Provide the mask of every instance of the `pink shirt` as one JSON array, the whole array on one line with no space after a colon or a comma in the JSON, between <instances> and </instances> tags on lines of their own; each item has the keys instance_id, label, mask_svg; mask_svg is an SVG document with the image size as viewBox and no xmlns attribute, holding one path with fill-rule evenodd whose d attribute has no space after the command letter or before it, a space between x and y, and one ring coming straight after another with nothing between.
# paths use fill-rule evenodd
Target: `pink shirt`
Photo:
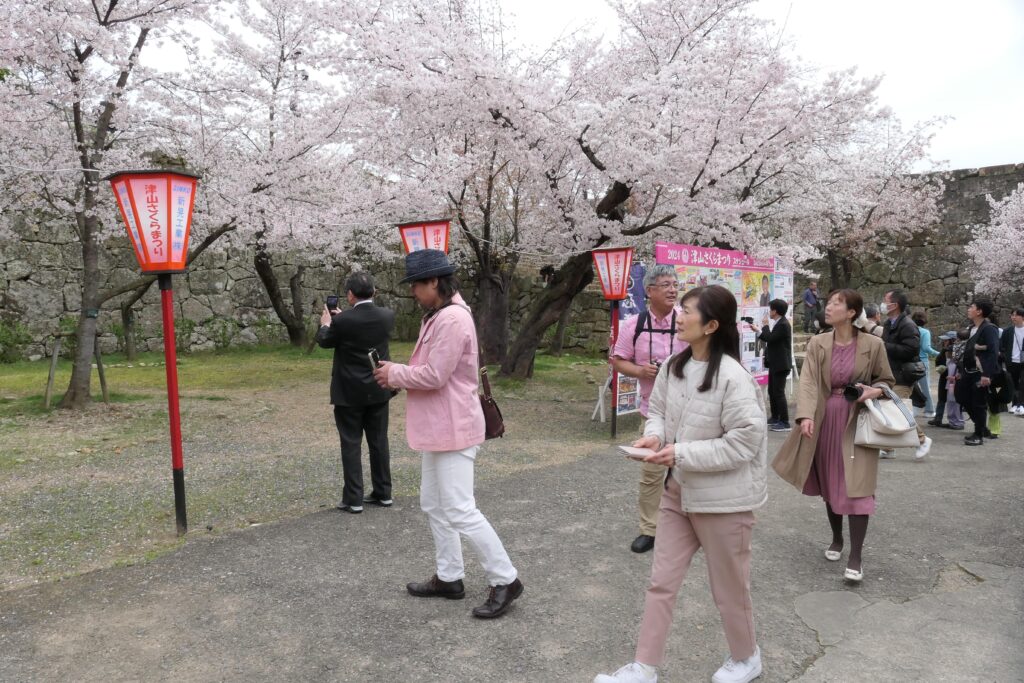
<instances>
[{"instance_id":1,"label":"pink shirt","mask_svg":"<svg viewBox=\"0 0 1024 683\"><path fill-rule=\"evenodd\" d=\"M389 367L388 380L390 385L407 389L406 412L406 434L410 448L423 451L452 451L465 449L484 442L484 419L478 396L478 347L474 323L469 308L457 293L450 304L422 323L417 342L408 365L394 364Z\"/></svg>"},{"instance_id":2,"label":"pink shirt","mask_svg":"<svg viewBox=\"0 0 1024 683\"><path fill-rule=\"evenodd\" d=\"M638 365L645 365L651 362L664 362L671 355L685 349L689 345L676 339L670 332L642 332L636 341L635 348L633 340L640 315L625 319L620 323L617 341L610 357L630 361ZM677 306L667 315L659 320L648 308L648 314L644 329L671 330L673 313L677 316L682 312ZM640 401L639 409L642 416L647 417L649 399L654 383L654 379L639 379Z\"/></svg>"}]
</instances>

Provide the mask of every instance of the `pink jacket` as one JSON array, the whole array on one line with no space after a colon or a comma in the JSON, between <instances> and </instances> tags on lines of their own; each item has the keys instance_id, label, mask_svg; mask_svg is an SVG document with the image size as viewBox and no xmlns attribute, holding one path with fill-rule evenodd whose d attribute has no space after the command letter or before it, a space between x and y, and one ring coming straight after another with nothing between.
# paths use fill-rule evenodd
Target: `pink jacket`
<instances>
[{"instance_id":1,"label":"pink jacket","mask_svg":"<svg viewBox=\"0 0 1024 683\"><path fill-rule=\"evenodd\" d=\"M406 428L407 440L412 449L424 451L454 451L480 444L484 441L484 419L478 396L478 349L474 323L469 308L457 293L450 305L442 309L421 325L418 340L408 365L394 364L389 367L388 384L407 389Z\"/></svg>"}]
</instances>

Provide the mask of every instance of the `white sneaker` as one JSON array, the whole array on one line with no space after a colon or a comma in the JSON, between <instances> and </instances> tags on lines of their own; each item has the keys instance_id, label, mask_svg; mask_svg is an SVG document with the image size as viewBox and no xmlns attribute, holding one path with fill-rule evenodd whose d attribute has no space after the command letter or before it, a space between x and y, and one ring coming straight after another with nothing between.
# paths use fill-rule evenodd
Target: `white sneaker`
<instances>
[{"instance_id":1,"label":"white sneaker","mask_svg":"<svg viewBox=\"0 0 1024 683\"><path fill-rule=\"evenodd\" d=\"M756 647L754 654L744 660L736 661L729 656L712 677L712 683L748 683L759 677L762 672L762 665L759 647Z\"/></svg>"},{"instance_id":2,"label":"white sneaker","mask_svg":"<svg viewBox=\"0 0 1024 683\"><path fill-rule=\"evenodd\" d=\"M924 414L925 419L926 418L934 418L936 414L934 413L936 412L927 412L927 410Z\"/></svg>"},{"instance_id":3,"label":"white sneaker","mask_svg":"<svg viewBox=\"0 0 1024 683\"><path fill-rule=\"evenodd\" d=\"M925 437L925 441L919 445L915 452L915 460L921 460L925 458L929 452L932 445L933 441L930 437Z\"/></svg>"},{"instance_id":4,"label":"white sneaker","mask_svg":"<svg viewBox=\"0 0 1024 683\"><path fill-rule=\"evenodd\" d=\"M879 450L879 458L886 459L894 459L896 456L894 450Z\"/></svg>"},{"instance_id":5,"label":"white sneaker","mask_svg":"<svg viewBox=\"0 0 1024 683\"><path fill-rule=\"evenodd\" d=\"M1015 413L1017 416L1024 417L1024 405L1016 406Z\"/></svg>"},{"instance_id":6,"label":"white sneaker","mask_svg":"<svg viewBox=\"0 0 1024 683\"><path fill-rule=\"evenodd\" d=\"M657 683L657 673L647 675L640 664L635 661L622 667L612 675L600 674L594 678L593 683Z\"/></svg>"}]
</instances>

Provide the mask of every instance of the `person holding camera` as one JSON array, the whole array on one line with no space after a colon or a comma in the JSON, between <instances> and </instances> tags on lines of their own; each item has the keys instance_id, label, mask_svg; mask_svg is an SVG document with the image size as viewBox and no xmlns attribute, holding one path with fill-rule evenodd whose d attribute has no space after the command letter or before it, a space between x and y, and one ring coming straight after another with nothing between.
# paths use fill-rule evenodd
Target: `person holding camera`
<instances>
[{"instance_id":1,"label":"person holding camera","mask_svg":"<svg viewBox=\"0 0 1024 683\"><path fill-rule=\"evenodd\" d=\"M676 302L678 283L675 268L670 265L656 265L647 271L644 280L647 303L646 311L624 321L620 326L617 340L611 352L613 370L623 375L638 378L640 399L639 410L646 422L648 411L649 399L660 365L673 354L686 348L686 343L676 340L676 322L679 311ZM638 502L639 514L639 534L631 544L631 550L636 553L649 552L654 546L658 511L665 480L666 468L656 463L643 463L641 467Z\"/></svg>"},{"instance_id":2,"label":"person holding camera","mask_svg":"<svg viewBox=\"0 0 1024 683\"><path fill-rule=\"evenodd\" d=\"M406 388L406 433L410 448L421 452L421 508L426 515L434 538L436 571L427 581L406 584L411 596L461 599L465 597L461 536L470 541L491 585L486 602L472 610L474 618L497 618L506 612L525 589L497 533L478 508L474 496L474 460L485 437L485 420L478 393L479 351L474 321L469 308L459 293L455 270L443 251L424 249L406 255L406 276L401 283L410 283L411 294L425 311L415 348L407 365L382 361L373 375L382 387Z\"/></svg>"},{"instance_id":3,"label":"person holding camera","mask_svg":"<svg viewBox=\"0 0 1024 683\"><path fill-rule=\"evenodd\" d=\"M874 512L879 450L854 445L857 422L855 404L883 396L882 385L891 387L894 382L883 342L871 333L862 333L852 324L862 314L863 298L853 289L840 289L829 294L824 311L833 332L815 336L809 341L799 383L796 418L800 430L792 432L772 462L772 467L784 479L806 495L823 497L833 540L824 553L828 561L839 561L844 547L843 517L848 515L851 546L844 578L852 583L863 580L862 550L870 516Z\"/></svg>"},{"instance_id":4,"label":"person holding camera","mask_svg":"<svg viewBox=\"0 0 1024 683\"><path fill-rule=\"evenodd\" d=\"M769 316L761 320L762 326L760 330L751 324L750 329L758 333L758 338L765 343L764 364L769 373L768 392L771 415L768 420L769 430L776 432L788 432L792 429L789 420L788 405L785 394L785 384L792 367L792 329L786 317L788 303L781 299L775 299L769 302Z\"/></svg>"},{"instance_id":5,"label":"person holding camera","mask_svg":"<svg viewBox=\"0 0 1024 683\"><path fill-rule=\"evenodd\" d=\"M389 339L394 326L395 314L389 309L376 306L372 300L375 292L374 281L367 272L356 272L347 279L345 287L350 309L340 312L337 297L328 297L315 339L320 347L334 349L330 390L336 426L340 436L344 484L342 498L337 508L345 512L357 514L362 512L364 503L385 507L392 506L392 488L388 434L389 401L393 393L380 387L373 377L373 368L368 356L372 351L384 360L389 358ZM364 432L368 446L372 486L371 495L364 498L361 447Z\"/></svg>"}]
</instances>

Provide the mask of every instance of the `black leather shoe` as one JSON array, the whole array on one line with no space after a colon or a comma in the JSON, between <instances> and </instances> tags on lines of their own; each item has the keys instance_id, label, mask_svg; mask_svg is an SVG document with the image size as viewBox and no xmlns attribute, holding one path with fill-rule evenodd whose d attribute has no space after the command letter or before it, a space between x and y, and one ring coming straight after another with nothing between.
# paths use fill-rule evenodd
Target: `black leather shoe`
<instances>
[{"instance_id":1,"label":"black leather shoe","mask_svg":"<svg viewBox=\"0 0 1024 683\"><path fill-rule=\"evenodd\" d=\"M464 584L461 579L454 581L441 581L435 573L432 577L425 582L419 583L411 583L407 584L407 591L412 595L419 597L440 597L448 599L463 599L465 596Z\"/></svg>"},{"instance_id":2,"label":"black leather shoe","mask_svg":"<svg viewBox=\"0 0 1024 683\"><path fill-rule=\"evenodd\" d=\"M631 551L635 553L644 553L653 549L655 542L655 537L641 534L633 542L630 547Z\"/></svg>"},{"instance_id":3,"label":"black leather shoe","mask_svg":"<svg viewBox=\"0 0 1024 683\"><path fill-rule=\"evenodd\" d=\"M382 498L372 495L363 498L363 503L382 507L391 507L394 501L390 498Z\"/></svg>"},{"instance_id":4,"label":"black leather shoe","mask_svg":"<svg viewBox=\"0 0 1024 683\"><path fill-rule=\"evenodd\" d=\"M979 446L983 445L983 438L976 435L972 435L964 438L964 444L967 446Z\"/></svg>"},{"instance_id":5,"label":"black leather shoe","mask_svg":"<svg viewBox=\"0 0 1024 683\"><path fill-rule=\"evenodd\" d=\"M473 609L472 613L474 617L486 619L499 617L507 611L514 600L520 597L525 587L518 578L508 585L491 586L487 600L484 604Z\"/></svg>"},{"instance_id":6,"label":"black leather shoe","mask_svg":"<svg viewBox=\"0 0 1024 683\"><path fill-rule=\"evenodd\" d=\"M963 431L965 426L961 425L957 426L951 425L945 425L945 427L951 430L958 431Z\"/></svg>"},{"instance_id":7,"label":"black leather shoe","mask_svg":"<svg viewBox=\"0 0 1024 683\"><path fill-rule=\"evenodd\" d=\"M928 421L927 424L932 426L939 427L943 427L945 426L943 422L940 418L935 418Z\"/></svg>"},{"instance_id":8,"label":"black leather shoe","mask_svg":"<svg viewBox=\"0 0 1024 683\"><path fill-rule=\"evenodd\" d=\"M356 505L350 505L343 502L337 505L335 509L353 514L359 514L363 512L363 507Z\"/></svg>"}]
</instances>

